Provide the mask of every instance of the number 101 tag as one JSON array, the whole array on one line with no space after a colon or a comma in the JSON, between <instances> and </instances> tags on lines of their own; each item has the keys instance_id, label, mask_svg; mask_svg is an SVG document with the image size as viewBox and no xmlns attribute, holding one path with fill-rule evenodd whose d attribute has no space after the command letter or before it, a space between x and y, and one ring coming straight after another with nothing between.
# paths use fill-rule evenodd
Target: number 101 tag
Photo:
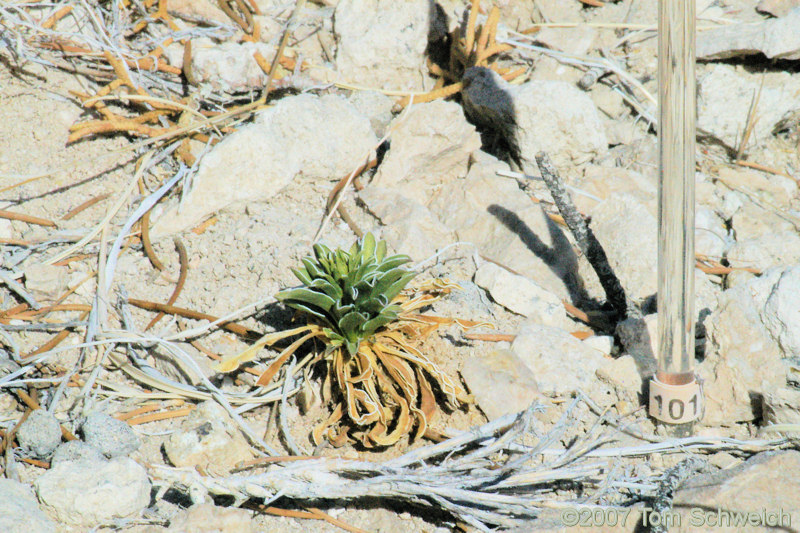
<instances>
[{"instance_id":1,"label":"number 101 tag","mask_svg":"<svg viewBox=\"0 0 800 533\"><path fill-rule=\"evenodd\" d=\"M649 415L660 421L671 424L681 424L691 422L700 418L703 411L701 386L695 381L680 385L668 385L654 378L650 381L649 398Z\"/></svg>"}]
</instances>

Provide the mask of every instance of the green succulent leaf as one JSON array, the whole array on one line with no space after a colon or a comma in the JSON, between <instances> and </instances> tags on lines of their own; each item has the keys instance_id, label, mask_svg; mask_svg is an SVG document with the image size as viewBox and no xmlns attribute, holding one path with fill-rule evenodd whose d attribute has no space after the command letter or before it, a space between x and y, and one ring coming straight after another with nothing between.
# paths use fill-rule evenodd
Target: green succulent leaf
<instances>
[{"instance_id":1,"label":"green succulent leaf","mask_svg":"<svg viewBox=\"0 0 800 533\"><path fill-rule=\"evenodd\" d=\"M382 262L387 252L387 246L386 241L381 240L377 243L375 253L375 258L378 263Z\"/></svg>"},{"instance_id":2,"label":"green succulent leaf","mask_svg":"<svg viewBox=\"0 0 800 533\"><path fill-rule=\"evenodd\" d=\"M311 283L305 285L310 289L320 290L324 293L335 300L341 299L343 292L339 285L332 281L322 278L314 279Z\"/></svg>"},{"instance_id":3,"label":"green succulent leaf","mask_svg":"<svg viewBox=\"0 0 800 533\"><path fill-rule=\"evenodd\" d=\"M320 264L309 257L307 257L302 259L305 269L308 273L311 278L313 279L330 277L325 270L320 267ZM331 283L333 280L331 277Z\"/></svg>"},{"instance_id":4,"label":"green succulent leaf","mask_svg":"<svg viewBox=\"0 0 800 533\"><path fill-rule=\"evenodd\" d=\"M338 321L339 331L349 340L354 341L358 339L361 328L368 320L368 316L356 311L352 311L344 316Z\"/></svg>"},{"instance_id":5,"label":"green succulent leaf","mask_svg":"<svg viewBox=\"0 0 800 533\"><path fill-rule=\"evenodd\" d=\"M291 270L302 284L307 285L312 284L312 279L306 269L302 267L298 268L292 268Z\"/></svg>"},{"instance_id":6,"label":"green succulent leaf","mask_svg":"<svg viewBox=\"0 0 800 533\"><path fill-rule=\"evenodd\" d=\"M302 258L302 266L292 270L303 286L279 292L276 297L287 305L311 316L325 326L323 330L329 341L329 346L344 346L351 355L355 354L361 342L397 318L401 309L399 305L391 303L416 274L401 267L411 260L406 254L387 257L387 246L385 241L379 241L369 232L346 251L341 249L333 250L321 244L315 244L313 248L314 256Z\"/></svg>"},{"instance_id":7,"label":"green succulent leaf","mask_svg":"<svg viewBox=\"0 0 800 533\"><path fill-rule=\"evenodd\" d=\"M386 298L389 303L396 298L408 283L412 279L416 276L416 272L404 271L403 275L389 287L389 288L382 292L381 296Z\"/></svg>"},{"instance_id":8,"label":"green succulent leaf","mask_svg":"<svg viewBox=\"0 0 800 533\"><path fill-rule=\"evenodd\" d=\"M285 301L289 304L296 302L302 303L322 310L327 311L336 303L335 299L322 292L316 291L309 288L300 288L281 291L275 296L279 300Z\"/></svg>"},{"instance_id":9,"label":"green succulent leaf","mask_svg":"<svg viewBox=\"0 0 800 533\"><path fill-rule=\"evenodd\" d=\"M370 299L385 295L389 303L402 289L415 274L398 268L387 272L376 282L370 293ZM406 274L412 274L408 278Z\"/></svg>"},{"instance_id":10,"label":"green succulent leaf","mask_svg":"<svg viewBox=\"0 0 800 533\"><path fill-rule=\"evenodd\" d=\"M410 257L406 255L396 255L385 259L377 269L382 272L387 272L411 261Z\"/></svg>"},{"instance_id":11,"label":"green succulent leaf","mask_svg":"<svg viewBox=\"0 0 800 533\"><path fill-rule=\"evenodd\" d=\"M397 311L393 309L387 308L377 316L364 323L362 330L363 337L366 338L374 334L377 329L391 322L397 318Z\"/></svg>"}]
</instances>

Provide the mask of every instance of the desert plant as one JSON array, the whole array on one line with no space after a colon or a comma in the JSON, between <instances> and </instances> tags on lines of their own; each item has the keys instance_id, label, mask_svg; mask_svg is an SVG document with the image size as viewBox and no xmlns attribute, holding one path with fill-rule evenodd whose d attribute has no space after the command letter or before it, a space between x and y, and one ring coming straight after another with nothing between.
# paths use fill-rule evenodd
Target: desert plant
<instances>
[{"instance_id":1,"label":"desert plant","mask_svg":"<svg viewBox=\"0 0 800 533\"><path fill-rule=\"evenodd\" d=\"M228 372L255 358L259 348L295 335L304 334L282 351L258 380L259 385L268 385L291 355L304 343L314 337L323 341L326 349L312 356L312 361L324 360L335 406L329 418L313 431L316 443L327 437L335 446L357 438L367 447L392 445L416 428L414 436L422 435L438 409L432 381L447 405L453 409L470 398L459 383L445 374L420 349L420 342L442 324L456 323L463 327L475 327L477 323L414 313L457 286L443 280L435 280L410 291L404 289L417 273L402 268L410 259L404 255L387 256L386 243L368 234L347 251L330 249L320 244L314 245L314 255L302 259L303 266L292 270L303 285L279 292L275 297L297 311L308 322L304 326L267 335L243 353L221 363L217 370Z\"/></svg>"},{"instance_id":2,"label":"desert plant","mask_svg":"<svg viewBox=\"0 0 800 533\"><path fill-rule=\"evenodd\" d=\"M304 287L282 291L275 296L291 307L319 318L326 326L324 331L330 342L331 347L345 346L350 356L356 356L361 342L374 334L377 329L396 319L401 309L399 305L391 303L416 274L400 267L411 260L405 255L386 256L386 241L377 242L372 234L368 233L361 242L355 243L347 253L342 250L333 251L321 244L314 245L315 260L308 256L302 260L304 266L292 270Z\"/></svg>"}]
</instances>

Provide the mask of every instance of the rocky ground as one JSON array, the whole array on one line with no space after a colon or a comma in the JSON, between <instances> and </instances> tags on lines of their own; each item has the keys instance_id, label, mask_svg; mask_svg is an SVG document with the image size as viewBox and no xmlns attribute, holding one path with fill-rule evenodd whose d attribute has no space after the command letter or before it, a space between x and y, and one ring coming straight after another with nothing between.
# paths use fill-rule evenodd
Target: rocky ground
<instances>
[{"instance_id":1,"label":"rocky ground","mask_svg":"<svg viewBox=\"0 0 800 533\"><path fill-rule=\"evenodd\" d=\"M654 338L657 253L656 0L557 0L481 2L472 21L469 2L458 0L350 0L219 2L170 0L161 2L10 4L0 7L0 443L0 528L4 531L443 531L496 526L479 515L453 513L430 496L414 505L396 494L350 498L346 475L338 492L305 500L286 486L247 501L236 501L207 480L274 471L256 459L271 455L314 455L331 459L380 464L431 445L430 439L404 440L389 449L314 446L310 431L330 414L318 373L300 374L284 403L279 388L256 387L255 381L277 352L264 349L247 373L219 374L213 360L238 354L253 342L245 328L261 333L289 328L293 314L270 297L297 282L291 272L316 241L348 249L361 232L371 231L411 258L419 280L447 279L461 286L423 312L492 324L465 334L457 325L443 327L424 342L425 354L470 391L475 402L437 417L432 429L449 438L539 402L528 432L519 437L526 447L556 436L531 462L546 465L557 449L577 454L551 470L575 466L569 477L520 489L538 515L507 524L518 531L578 531L563 520L562 509L580 504L632 512L630 521L603 530L633 531L664 492L664 482L689 455L700 459L670 499L675 509L784 511L800 524L797 435L800 430L800 211L800 1L697 0L698 145L696 183L696 364L707 404L693 441L678 441L646 416L644 391L655 364L641 324L612 324L602 287L540 180L535 154L547 151L631 299L641 307L649 335ZM166 303L174 293L174 306L221 318L236 311L237 332L210 326L206 318L171 312L145 333L154 314L134 301ZM456 65L448 38L471 39L470 27L489 28L498 14L497 33L475 31L476 53ZM203 116L217 121L198 137L158 137ZM137 95L173 104L147 121ZM575 444L602 430L610 438L591 445L604 452L588 455ZM329 209L329 194L342 180L341 210ZM177 472L194 472L195 484L166 482ZM125 69L115 55L129 59L128 84L113 82ZM141 226L148 230L154 252L145 254ZM513 457L520 448L503 448L496 456ZM149 68L140 60L160 45ZM88 96L108 96L101 107ZM269 83L268 102L257 101Z\"/></svg>"}]
</instances>

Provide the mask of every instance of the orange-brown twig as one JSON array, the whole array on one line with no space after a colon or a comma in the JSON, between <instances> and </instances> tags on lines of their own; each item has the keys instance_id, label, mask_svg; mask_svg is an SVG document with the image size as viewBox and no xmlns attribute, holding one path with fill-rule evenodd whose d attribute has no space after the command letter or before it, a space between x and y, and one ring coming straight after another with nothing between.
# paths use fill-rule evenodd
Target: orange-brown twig
<instances>
[{"instance_id":1,"label":"orange-brown twig","mask_svg":"<svg viewBox=\"0 0 800 533\"><path fill-rule=\"evenodd\" d=\"M54 13L44 21L41 25L42 29L48 29L52 28L55 24L57 22L72 11L73 7L72 5L68 5L61 8Z\"/></svg>"},{"instance_id":2,"label":"orange-brown twig","mask_svg":"<svg viewBox=\"0 0 800 533\"><path fill-rule=\"evenodd\" d=\"M71 210L61 217L61 220L68 220L72 218L81 212L98 203L104 200L110 196L110 193L106 193L94 197L82 203L76 207Z\"/></svg>"},{"instance_id":3,"label":"orange-brown twig","mask_svg":"<svg viewBox=\"0 0 800 533\"><path fill-rule=\"evenodd\" d=\"M183 288L186 280L188 269L188 257L185 247L178 237L174 237L174 243L179 255L180 269L179 278L173 291L166 304L166 305L170 305L174 304ZM157 314L148 324L143 330L146 331L156 324L165 314L163 311Z\"/></svg>"},{"instance_id":4,"label":"orange-brown twig","mask_svg":"<svg viewBox=\"0 0 800 533\"><path fill-rule=\"evenodd\" d=\"M19 221L31 224L49 227L55 227L56 223L50 220L25 214L13 212L5 210L0 210L0 218Z\"/></svg>"},{"instance_id":5,"label":"orange-brown twig","mask_svg":"<svg viewBox=\"0 0 800 533\"><path fill-rule=\"evenodd\" d=\"M213 322L218 320L218 317L188 309L144 300L134 299L129 299L128 303L142 309L154 311L163 311L163 312L197 320L207 320ZM222 328L241 336L250 337L262 337L261 333L241 325L229 322L224 322L217 325Z\"/></svg>"},{"instance_id":6,"label":"orange-brown twig","mask_svg":"<svg viewBox=\"0 0 800 533\"><path fill-rule=\"evenodd\" d=\"M54 348L69 336L71 330L67 329L64 329L54 336L48 341L33 351L22 356L23 360L48 351ZM89 311L85 311L81 316L79 320L85 320L89 313Z\"/></svg>"},{"instance_id":7,"label":"orange-brown twig","mask_svg":"<svg viewBox=\"0 0 800 533\"><path fill-rule=\"evenodd\" d=\"M446 98L454 95L460 92L463 88L463 82L459 82L419 95L414 95L413 99L414 103L426 103L441 98ZM402 107L408 106L412 99L412 96L405 96L400 100L398 105Z\"/></svg>"},{"instance_id":8,"label":"orange-brown twig","mask_svg":"<svg viewBox=\"0 0 800 533\"><path fill-rule=\"evenodd\" d=\"M154 413L146 414L128 419L127 423L131 426L162 420L181 417L190 414L194 408L194 406L183 408Z\"/></svg>"}]
</instances>

